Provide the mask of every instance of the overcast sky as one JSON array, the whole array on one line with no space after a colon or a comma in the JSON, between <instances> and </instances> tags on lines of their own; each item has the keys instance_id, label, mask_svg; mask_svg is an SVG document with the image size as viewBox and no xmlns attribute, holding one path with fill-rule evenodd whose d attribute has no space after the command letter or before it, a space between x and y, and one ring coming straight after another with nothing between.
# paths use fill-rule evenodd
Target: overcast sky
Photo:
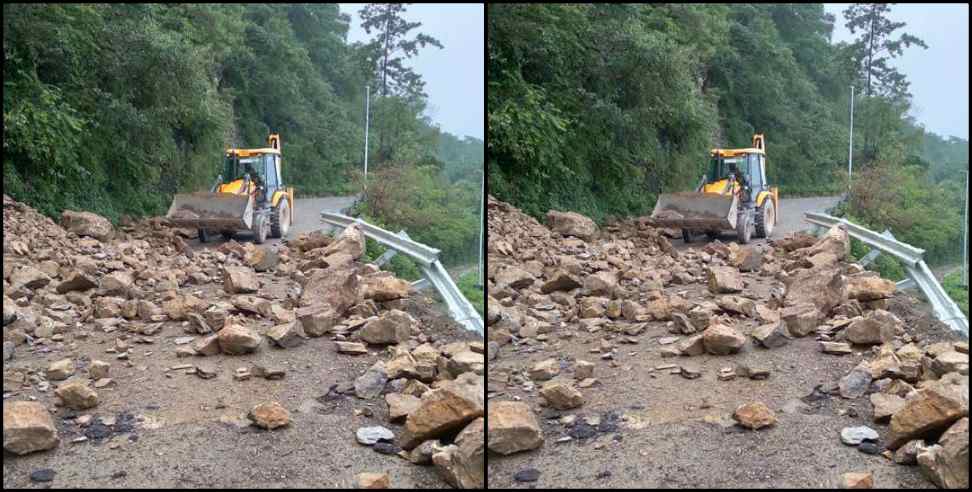
<instances>
[{"instance_id":1,"label":"overcast sky","mask_svg":"<svg viewBox=\"0 0 972 492\"><path fill-rule=\"evenodd\" d=\"M914 35L923 40L928 46L927 50L920 47L905 48L902 55L891 60L890 64L903 73L911 83L910 90L913 96L911 113L926 129L943 136L955 136L968 140L969 134L969 4L897 4L890 7L889 19L896 22L905 22L907 26L894 32L895 40L904 32ZM846 22L842 14L848 4L825 4L825 9L836 16L833 42L850 41L854 38L845 26Z\"/></svg>"},{"instance_id":2,"label":"overcast sky","mask_svg":"<svg viewBox=\"0 0 972 492\"><path fill-rule=\"evenodd\" d=\"M443 50L430 46L420 50L418 55L407 62L426 82L425 91L428 95L427 115L445 131L460 136L468 136L484 139L484 106L485 102L484 75L484 6L480 4L413 4L408 6L404 16L406 20L422 22L422 26L410 32L410 38L419 32L433 36L443 44ZM364 4L342 4L339 9L344 13L351 15L351 26L348 37L349 42L370 40L371 36L367 35L362 28L358 12Z\"/></svg>"}]
</instances>

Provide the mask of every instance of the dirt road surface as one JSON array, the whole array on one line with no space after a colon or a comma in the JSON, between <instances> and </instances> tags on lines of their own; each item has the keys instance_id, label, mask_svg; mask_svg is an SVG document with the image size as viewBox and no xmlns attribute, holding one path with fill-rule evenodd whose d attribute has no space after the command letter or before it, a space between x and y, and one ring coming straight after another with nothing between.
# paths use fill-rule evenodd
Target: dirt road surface
<instances>
[{"instance_id":1,"label":"dirt road surface","mask_svg":"<svg viewBox=\"0 0 972 492\"><path fill-rule=\"evenodd\" d=\"M175 339L187 336L184 322L166 321L150 343L133 343L127 360L117 360L113 346L121 331L106 333L94 329L86 339L70 337L70 342L17 347L13 360L4 363L4 401L34 398L52 410L61 442L54 450L17 456L4 451L3 486L7 488L323 488L354 487L354 475L364 472L388 473L394 488L438 488L449 487L432 466L416 466L396 456L384 455L356 442L355 431L362 426L382 425L400 434L404 427L387 422L387 406L381 397L363 401L351 396L325 396L334 384L352 382L378 360L388 360L387 355L373 347L366 356L339 355L330 337L308 339L300 346L284 350L263 344L256 354L177 358ZM53 390L42 392L5 378L19 370L43 371L54 361L69 357L75 361L80 375L93 359L109 362L113 385L97 389L99 406L83 412L55 406ZM429 299L416 295L405 308L423 322L423 330L435 340L482 340L478 336L457 328L433 308ZM258 403L278 400L291 414L290 426L269 432L249 426L245 414ZM315 220L322 208L339 209L351 204L351 198L301 199L293 235L319 227ZM239 382L232 377L237 368L250 367L255 363L287 371L281 380L254 378ZM267 275L259 295L279 302L292 294L285 277ZM168 368L185 364L208 364L218 373L210 380ZM223 295L217 283L184 287L184 291L205 300ZM53 469L53 482L37 483L30 481L32 471ZM263 334L274 324L271 320L253 317L250 327ZM85 415L94 416L95 423L83 428L75 418ZM224 241L220 237L212 242L196 248L216 247Z\"/></svg>"}]
</instances>

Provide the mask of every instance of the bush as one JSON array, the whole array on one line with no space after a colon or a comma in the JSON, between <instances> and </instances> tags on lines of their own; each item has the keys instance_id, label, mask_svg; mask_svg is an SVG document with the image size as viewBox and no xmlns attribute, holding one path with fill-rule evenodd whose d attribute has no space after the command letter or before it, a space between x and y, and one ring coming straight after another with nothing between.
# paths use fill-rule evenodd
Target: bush
<instances>
[{"instance_id":1,"label":"bush","mask_svg":"<svg viewBox=\"0 0 972 492\"><path fill-rule=\"evenodd\" d=\"M478 271L473 271L463 274L459 279L457 285L462 293L473 305L479 313L481 317L485 318L485 313L484 309L485 305L483 289L478 286Z\"/></svg>"},{"instance_id":2,"label":"bush","mask_svg":"<svg viewBox=\"0 0 972 492\"><path fill-rule=\"evenodd\" d=\"M883 253L867 266L867 270L878 272L882 278L895 281L905 280L906 276L906 272L898 260L890 255ZM855 261L858 261L870 252L871 248L859 240L851 238L851 255Z\"/></svg>"},{"instance_id":3,"label":"bush","mask_svg":"<svg viewBox=\"0 0 972 492\"><path fill-rule=\"evenodd\" d=\"M422 278L422 274L417 264L405 254L396 254L394 257L382 266L383 270L391 272L397 277L404 280L413 281ZM369 263L376 261L380 256L386 252L389 248L370 238L366 238L366 248L362 262Z\"/></svg>"},{"instance_id":4,"label":"bush","mask_svg":"<svg viewBox=\"0 0 972 492\"><path fill-rule=\"evenodd\" d=\"M962 272L958 271L946 276L943 280L943 287L951 298L956 302L963 313L964 313L967 319L969 315L969 306L968 287L962 285Z\"/></svg>"},{"instance_id":5,"label":"bush","mask_svg":"<svg viewBox=\"0 0 972 492\"><path fill-rule=\"evenodd\" d=\"M480 228L480 184L467 181L450 183L435 166L394 165L369 174L367 192L354 211L370 223L394 232L405 230L413 240L441 250L440 259L444 264L453 265L465 263L476 257Z\"/></svg>"}]
</instances>

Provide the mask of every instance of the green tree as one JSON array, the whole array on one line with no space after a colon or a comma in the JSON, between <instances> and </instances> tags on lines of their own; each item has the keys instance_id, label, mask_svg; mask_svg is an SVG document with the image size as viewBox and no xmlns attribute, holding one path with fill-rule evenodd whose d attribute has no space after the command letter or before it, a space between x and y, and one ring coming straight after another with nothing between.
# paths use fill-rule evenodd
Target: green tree
<instances>
[{"instance_id":1,"label":"green tree","mask_svg":"<svg viewBox=\"0 0 972 492\"><path fill-rule=\"evenodd\" d=\"M418 54L418 49L430 45L442 48L441 42L425 33L418 33L412 38L408 39L408 33L422 25L420 22L408 22L402 17L408 4L368 4L359 11L365 32L370 35L372 31L376 31L376 38L368 45L374 54L375 73L380 89L381 96L395 95L411 97L424 96L424 83L421 78L412 68L403 65L406 60Z\"/></svg>"},{"instance_id":2,"label":"green tree","mask_svg":"<svg viewBox=\"0 0 972 492\"><path fill-rule=\"evenodd\" d=\"M859 71L866 80L865 87L866 95L870 96L876 91L890 97L907 97L909 83L897 69L888 65L889 61L903 53L903 48L909 47L913 44L927 49L927 45L920 39L904 32L896 40L892 37L894 32L906 26L905 22L892 22L887 18L892 4L874 3L870 4L852 4L842 13L847 21L846 26L853 35L861 31L860 37L853 45L859 53Z\"/></svg>"}]
</instances>

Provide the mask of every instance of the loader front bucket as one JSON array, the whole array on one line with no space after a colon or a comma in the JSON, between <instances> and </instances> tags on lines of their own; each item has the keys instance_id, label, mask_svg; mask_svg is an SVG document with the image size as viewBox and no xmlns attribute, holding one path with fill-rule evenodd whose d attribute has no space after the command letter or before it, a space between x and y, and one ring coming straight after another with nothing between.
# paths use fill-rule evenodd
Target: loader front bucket
<instances>
[{"instance_id":1,"label":"loader front bucket","mask_svg":"<svg viewBox=\"0 0 972 492\"><path fill-rule=\"evenodd\" d=\"M714 231L735 229L737 216L737 200L735 195L711 193L686 192L665 194L660 195L651 217L659 226L686 229L694 231Z\"/></svg>"},{"instance_id":2,"label":"loader front bucket","mask_svg":"<svg viewBox=\"0 0 972 492\"><path fill-rule=\"evenodd\" d=\"M175 195L166 217L173 224L178 227L212 230L217 231L233 231L250 229L253 216L253 201L250 195L226 193L198 192L196 193Z\"/></svg>"}]
</instances>

